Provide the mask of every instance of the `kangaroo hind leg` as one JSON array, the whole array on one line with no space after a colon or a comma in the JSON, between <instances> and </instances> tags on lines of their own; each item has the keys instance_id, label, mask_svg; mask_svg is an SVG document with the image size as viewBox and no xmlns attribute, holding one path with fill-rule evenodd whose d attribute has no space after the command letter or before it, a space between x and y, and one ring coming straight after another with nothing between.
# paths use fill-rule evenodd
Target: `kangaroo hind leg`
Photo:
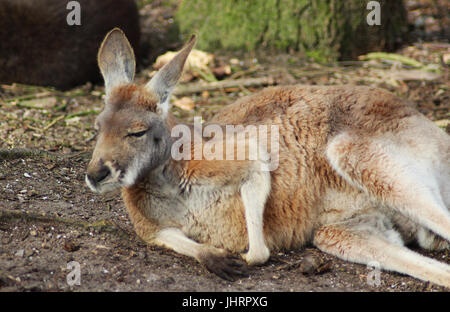
<instances>
[{"instance_id":1,"label":"kangaroo hind leg","mask_svg":"<svg viewBox=\"0 0 450 312\"><path fill-rule=\"evenodd\" d=\"M425 281L430 281L441 286L450 287L450 266L414 252L403 246L399 234L388 226L382 230L383 225L390 224L379 220L384 216L376 215L367 215L340 223L331 224L322 226L315 232L313 242L316 247L325 252L333 255L345 260L362 264L372 264L375 260L381 269L403 273Z\"/></svg>"},{"instance_id":2,"label":"kangaroo hind leg","mask_svg":"<svg viewBox=\"0 0 450 312\"><path fill-rule=\"evenodd\" d=\"M335 137L329 144L326 151L327 158L334 169L349 183L365 192L375 199L444 238L450 242L450 213L445 204L441 191L442 182L436 172L433 162L425 156L422 146L418 147L416 154L410 146L402 145L393 141L391 137L366 138L345 132ZM433 155L439 156L439 151L435 151ZM415 144L424 144L422 141Z\"/></svg>"}]
</instances>

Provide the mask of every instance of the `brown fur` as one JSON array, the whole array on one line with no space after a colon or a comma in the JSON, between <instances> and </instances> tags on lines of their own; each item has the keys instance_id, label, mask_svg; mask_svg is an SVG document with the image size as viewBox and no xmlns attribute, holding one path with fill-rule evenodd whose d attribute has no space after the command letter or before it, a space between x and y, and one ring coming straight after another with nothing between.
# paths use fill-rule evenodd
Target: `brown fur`
<instances>
[{"instance_id":1,"label":"brown fur","mask_svg":"<svg viewBox=\"0 0 450 312\"><path fill-rule=\"evenodd\" d=\"M129 108L129 103L133 103L131 105L137 109L143 109L149 111L156 112L157 100L152 93L148 92L145 88L132 84L118 87L112 92L111 97L111 102L110 106L112 110L117 111L124 109Z\"/></svg>"},{"instance_id":2,"label":"brown fur","mask_svg":"<svg viewBox=\"0 0 450 312\"><path fill-rule=\"evenodd\" d=\"M295 86L293 87L278 87L268 88L257 94L240 100L226 107L213 118L212 122L228 122L232 124L248 124L269 123L278 125L282 134L280 153L282 157L279 169L271 173L272 183L272 190L265 209L264 220L265 237L270 248L295 248L301 246L310 239L315 226L314 221L325 188L335 188L344 192L350 187L331 167L325 158L324 150L329 138L335 133L351 127L360 132L371 132L375 135L385 131L391 131L398 126L388 123L393 119L397 120L409 116L403 110L412 111L408 106L394 98L390 93L377 89L351 86L341 87L319 87ZM308 188L298 188L303 184L308 184ZM372 124L377 126L374 134ZM295 149L296 153L288 152ZM298 101L302 101L301 108Z\"/></svg>"}]
</instances>

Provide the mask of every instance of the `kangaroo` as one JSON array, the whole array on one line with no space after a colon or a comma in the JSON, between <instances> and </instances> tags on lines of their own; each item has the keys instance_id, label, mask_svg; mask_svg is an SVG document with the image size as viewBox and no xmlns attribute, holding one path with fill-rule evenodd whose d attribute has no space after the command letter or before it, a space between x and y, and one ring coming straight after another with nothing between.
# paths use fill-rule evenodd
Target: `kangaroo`
<instances>
[{"instance_id":1,"label":"kangaroo","mask_svg":"<svg viewBox=\"0 0 450 312\"><path fill-rule=\"evenodd\" d=\"M138 9L135 0L104 0L100 1L84 0L73 1L51 0L0 0L0 83L20 83L54 87L58 89L65 90L90 81L95 83L101 79L95 59L101 41L112 28L119 27L126 33L132 45L138 53L140 33ZM72 25L74 16L79 16L80 25L76 24Z\"/></svg>"},{"instance_id":2,"label":"kangaroo","mask_svg":"<svg viewBox=\"0 0 450 312\"><path fill-rule=\"evenodd\" d=\"M180 127L199 132L192 125L180 123L170 112L169 98L182 72L184 64L195 42L195 37L145 85L139 86L133 83L135 68L133 51L121 29L114 29L106 37L99 51L98 63L105 82L106 97L104 109L96 119L97 141L86 173L86 183L94 192L104 192L119 188L137 235L150 244L162 246L196 259L210 271L227 280L233 280L247 274L247 265L261 265L269 259L271 251L299 248L310 242L322 251L362 265L376 260L382 269L406 274L450 288L450 266L410 250L405 245L414 241L426 250L449 249L450 231L450 137L419 112L387 91L364 86L275 86L238 100L222 109L208 124L222 128L228 125L269 125L278 127L278 149L268 144L252 159L228 160L187 157L178 160L173 156L175 141L172 134ZM278 153L278 166L273 170L268 170L267 156L273 154ZM190 144L194 149L197 144L222 138L203 138ZM245 144L250 146L253 139L249 134Z\"/></svg>"}]
</instances>

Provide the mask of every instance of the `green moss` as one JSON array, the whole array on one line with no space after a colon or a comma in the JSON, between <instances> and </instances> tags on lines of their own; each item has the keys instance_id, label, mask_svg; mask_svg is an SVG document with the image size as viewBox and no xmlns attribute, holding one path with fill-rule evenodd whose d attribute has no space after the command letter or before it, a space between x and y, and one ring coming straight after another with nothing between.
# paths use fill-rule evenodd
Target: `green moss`
<instances>
[{"instance_id":1,"label":"green moss","mask_svg":"<svg viewBox=\"0 0 450 312\"><path fill-rule=\"evenodd\" d=\"M148 4L150 4L154 1L152 0L137 0L136 2L139 9L143 7Z\"/></svg>"},{"instance_id":2,"label":"green moss","mask_svg":"<svg viewBox=\"0 0 450 312\"><path fill-rule=\"evenodd\" d=\"M316 62L321 63L326 63L330 58L330 56L324 55L322 51L318 50L309 50L311 51L306 51L306 55L307 57L312 59Z\"/></svg>"},{"instance_id":3,"label":"green moss","mask_svg":"<svg viewBox=\"0 0 450 312\"><path fill-rule=\"evenodd\" d=\"M376 28L367 25L366 18L368 12L366 8L366 1L355 0L216 0L184 0L180 5L176 14L176 20L179 24L181 33L187 36L196 32L199 36L198 48L206 50L226 49L251 51L260 48L271 48L287 51L291 49L307 52L313 57L327 62L344 56L357 54L366 53L364 49L373 47L373 45L363 45L368 39L360 35L368 35L382 48L392 43L394 37L400 37L404 19L399 19L398 25L392 22L404 13L401 0L380 0L385 24ZM397 12L392 10L393 6L399 8Z\"/></svg>"}]
</instances>

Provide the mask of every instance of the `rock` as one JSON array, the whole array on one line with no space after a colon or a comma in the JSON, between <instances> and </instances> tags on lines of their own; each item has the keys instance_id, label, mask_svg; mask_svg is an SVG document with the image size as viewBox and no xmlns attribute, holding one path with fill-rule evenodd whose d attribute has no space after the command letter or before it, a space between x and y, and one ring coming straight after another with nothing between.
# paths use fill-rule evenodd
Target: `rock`
<instances>
[{"instance_id":1,"label":"rock","mask_svg":"<svg viewBox=\"0 0 450 312\"><path fill-rule=\"evenodd\" d=\"M325 261L322 259L312 254L308 254L310 255L305 256L300 266L300 270L303 274L308 275L317 274L321 274L327 272L331 270L332 265L331 261Z\"/></svg>"},{"instance_id":2,"label":"rock","mask_svg":"<svg viewBox=\"0 0 450 312\"><path fill-rule=\"evenodd\" d=\"M24 249L21 249L19 250L15 253L16 258L17 257L18 257L22 258L24 255Z\"/></svg>"},{"instance_id":3,"label":"rock","mask_svg":"<svg viewBox=\"0 0 450 312\"><path fill-rule=\"evenodd\" d=\"M300 266L300 272L307 275L313 274L319 266L320 262L318 258L312 255L307 255L303 260Z\"/></svg>"},{"instance_id":4,"label":"rock","mask_svg":"<svg viewBox=\"0 0 450 312\"><path fill-rule=\"evenodd\" d=\"M154 282L160 279L161 278L160 276L156 274L150 273L147 277L146 281L149 282Z\"/></svg>"},{"instance_id":5,"label":"rock","mask_svg":"<svg viewBox=\"0 0 450 312\"><path fill-rule=\"evenodd\" d=\"M65 239L63 244L63 248L67 251L69 252L73 252L79 250L80 246L73 241L68 239Z\"/></svg>"}]
</instances>

